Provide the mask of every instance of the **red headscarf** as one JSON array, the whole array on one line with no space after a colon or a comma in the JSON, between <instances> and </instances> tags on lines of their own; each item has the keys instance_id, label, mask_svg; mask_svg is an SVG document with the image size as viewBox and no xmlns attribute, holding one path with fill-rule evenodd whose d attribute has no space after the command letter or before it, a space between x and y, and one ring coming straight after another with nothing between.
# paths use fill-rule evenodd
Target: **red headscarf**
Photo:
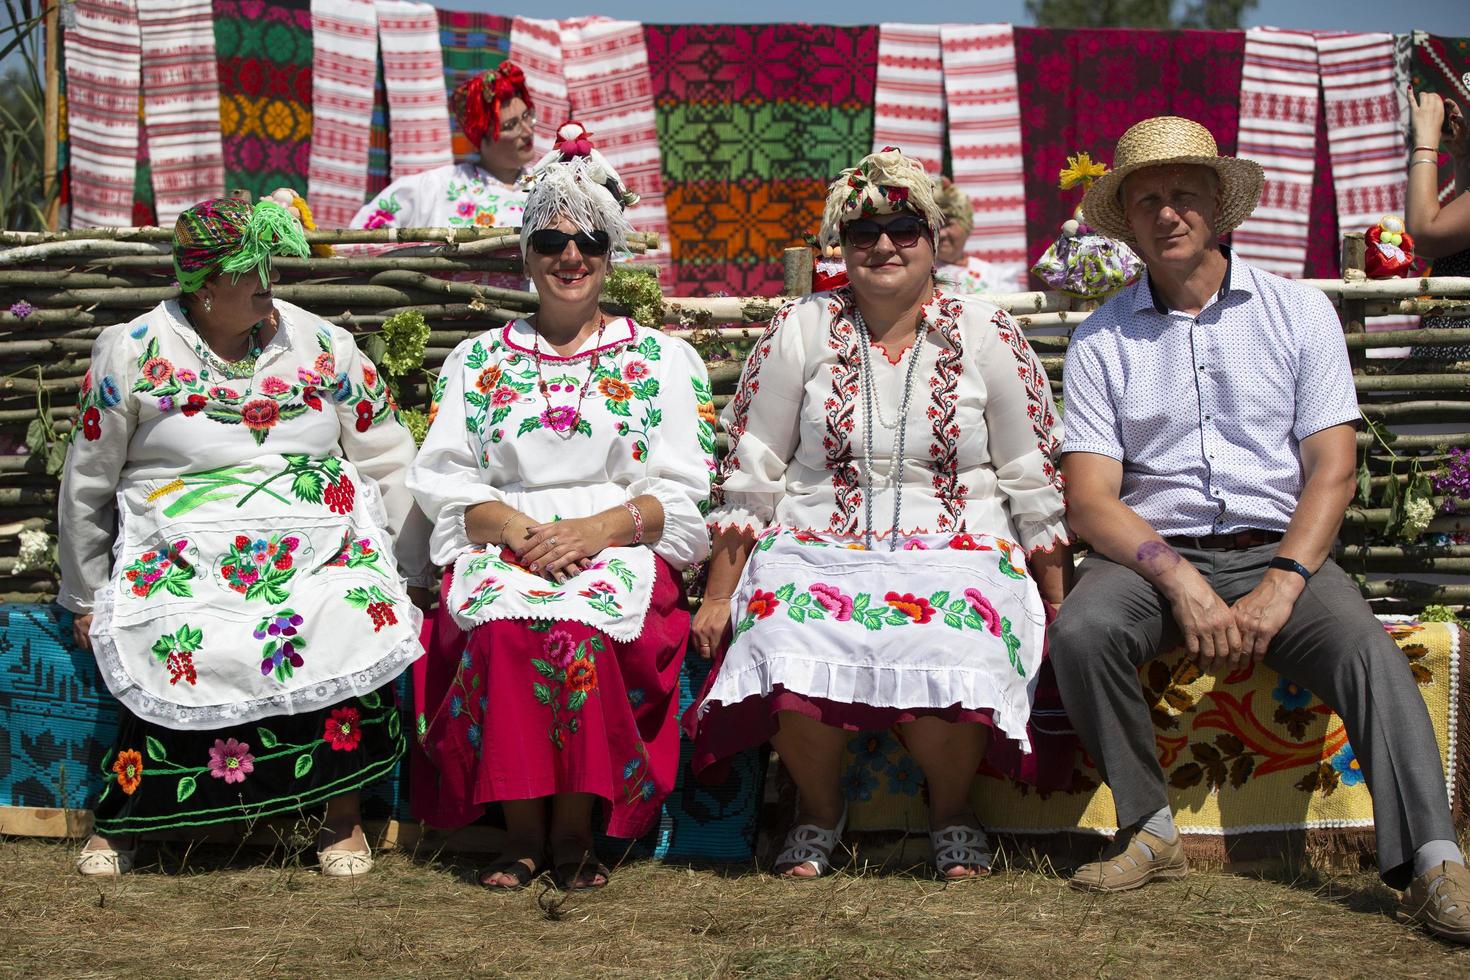
<instances>
[{"instance_id":1,"label":"red headscarf","mask_svg":"<svg viewBox=\"0 0 1470 980\"><path fill-rule=\"evenodd\" d=\"M483 72L457 88L451 98L451 108L465 136L474 147L479 147L487 134L497 141L501 130L500 114L501 105L513 98L519 97L530 110L534 108L523 71L516 65L506 60L492 71Z\"/></svg>"}]
</instances>

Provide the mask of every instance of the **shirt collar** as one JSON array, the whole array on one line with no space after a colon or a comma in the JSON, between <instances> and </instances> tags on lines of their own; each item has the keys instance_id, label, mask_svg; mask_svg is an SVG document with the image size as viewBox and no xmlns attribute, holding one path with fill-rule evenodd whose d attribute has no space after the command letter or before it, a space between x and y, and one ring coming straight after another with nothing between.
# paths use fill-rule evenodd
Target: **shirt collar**
<instances>
[{"instance_id":1,"label":"shirt collar","mask_svg":"<svg viewBox=\"0 0 1470 980\"><path fill-rule=\"evenodd\" d=\"M1222 302L1229 293L1239 291L1248 293L1252 291L1248 271L1243 264L1234 260L1233 251L1222 243L1219 247L1228 265L1220 289L1211 303ZM1155 290L1146 267L1144 273L1134 285L1130 307L1133 312L1141 312L1151 308L1161 314L1167 315L1170 311L1167 305Z\"/></svg>"}]
</instances>

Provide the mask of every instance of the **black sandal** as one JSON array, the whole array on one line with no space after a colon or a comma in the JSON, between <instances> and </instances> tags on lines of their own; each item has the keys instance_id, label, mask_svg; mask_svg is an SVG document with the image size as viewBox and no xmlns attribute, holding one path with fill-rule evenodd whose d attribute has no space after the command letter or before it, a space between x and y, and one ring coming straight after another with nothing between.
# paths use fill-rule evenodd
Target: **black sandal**
<instances>
[{"instance_id":1,"label":"black sandal","mask_svg":"<svg viewBox=\"0 0 1470 980\"><path fill-rule=\"evenodd\" d=\"M497 861L480 873L477 880L480 887L493 891L513 892L522 890L547 870L543 864L529 869L521 858ZM514 885L493 884L485 879L499 874L508 875L516 881Z\"/></svg>"},{"instance_id":2,"label":"black sandal","mask_svg":"<svg viewBox=\"0 0 1470 980\"><path fill-rule=\"evenodd\" d=\"M581 860L561 862L555 866L553 876L557 887L564 891L571 891L595 889L605 887L611 879L611 870L594 856L589 849ZM603 881L578 884L576 879L585 874L589 874L594 877L600 876Z\"/></svg>"}]
</instances>

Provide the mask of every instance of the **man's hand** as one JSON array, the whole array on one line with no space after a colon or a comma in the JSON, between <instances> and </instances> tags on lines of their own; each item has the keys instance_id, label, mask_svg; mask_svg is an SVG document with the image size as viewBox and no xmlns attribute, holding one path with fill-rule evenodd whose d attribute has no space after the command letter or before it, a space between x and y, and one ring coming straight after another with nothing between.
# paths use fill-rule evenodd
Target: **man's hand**
<instances>
[{"instance_id":1,"label":"man's hand","mask_svg":"<svg viewBox=\"0 0 1470 980\"><path fill-rule=\"evenodd\" d=\"M1305 582L1298 573L1277 569L1269 569L1257 587L1237 601L1233 607L1235 623L1241 635L1245 656L1259 663L1264 657L1273 639L1289 618L1297 599L1305 587Z\"/></svg>"},{"instance_id":2,"label":"man's hand","mask_svg":"<svg viewBox=\"0 0 1470 980\"><path fill-rule=\"evenodd\" d=\"M1169 600L1173 616L1184 638L1188 651L1203 671L1221 673L1244 664L1246 657L1241 635L1233 612L1192 565L1181 561L1167 579L1166 596Z\"/></svg>"}]
</instances>

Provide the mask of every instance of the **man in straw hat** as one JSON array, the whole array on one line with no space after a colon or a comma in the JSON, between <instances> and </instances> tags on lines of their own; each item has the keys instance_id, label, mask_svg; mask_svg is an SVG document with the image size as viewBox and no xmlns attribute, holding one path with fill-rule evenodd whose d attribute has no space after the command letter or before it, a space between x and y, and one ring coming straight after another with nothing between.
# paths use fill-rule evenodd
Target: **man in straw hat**
<instances>
[{"instance_id":1,"label":"man in straw hat","mask_svg":"<svg viewBox=\"0 0 1470 980\"><path fill-rule=\"evenodd\" d=\"M1129 244L1146 263L1146 275L1102 306L1075 332L1066 358L1064 466L1070 526L1093 547L1050 633L1051 657L1076 731L1114 794L1120 833L1102 860L1079 868L1071 883L1081 889L1111 893L1186 874L1187 866L1168 805L1150 717L1136 668L1182 641L1204 670L1224 673L1261 661L1323 699L1341 715L1372 794L1382 878L1407 892L1404 911L1442 937L1470 944L1470 878L1455 840L1435 735L1409 667L1346 575L1328 556L1354 487L1356 398L1339 320L1323 293L1252 268L1218 242L1255 208L1262 187L1262 169L1252 161L1220 156L1208 130L1185 118L1159 116L1136 124L1118 140L1113 170L1091 187L1082 203L1088 223Z\"/></svg>"}]
</instances>

